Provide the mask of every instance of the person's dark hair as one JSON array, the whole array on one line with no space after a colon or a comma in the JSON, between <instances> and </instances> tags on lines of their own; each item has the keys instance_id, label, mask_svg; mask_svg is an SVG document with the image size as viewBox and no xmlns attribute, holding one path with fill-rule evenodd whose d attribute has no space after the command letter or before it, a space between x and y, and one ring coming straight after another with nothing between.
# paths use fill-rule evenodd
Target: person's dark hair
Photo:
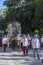
<instances>
[{"instance_id":1,"label":"person's dark hair","mask_svg":"<svg viewBox=\"0 0 43 65\"><path fill-rule=\"evenodd\" d=\"M4 38L4 35L6 35L7 38L7 35L5 34L4 33L3 36Z\"/></svg>"}]
</instances>

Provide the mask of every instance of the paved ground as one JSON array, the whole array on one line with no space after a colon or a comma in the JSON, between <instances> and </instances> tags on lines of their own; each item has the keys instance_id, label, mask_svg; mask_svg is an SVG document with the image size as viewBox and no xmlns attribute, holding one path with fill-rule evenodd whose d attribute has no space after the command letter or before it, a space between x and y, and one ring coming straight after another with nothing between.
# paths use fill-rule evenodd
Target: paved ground
<instances>
[{"instance_id":1,"label":"paved ground","mask_svg":"<svg viewBox=\"0 0 43 65\"><path fill-rule=\"evenodd\" d=\"M12 50L8 48L7 47L7 51L4 53L2 48L0 46L0 65L15 65L11 59L10 54L11 56Z\"/></svg>"},{"instance_id":2,"label":"paved ground","mask_svg":"<svg viewBox=\"0 0 43 65\"><path fill-rule=\"evenodd\" d=\"M14 51L9 48L6 49L8 50L4 53L2 48L0 46L0 65L43 65L41 62L41 60L43 56L43 49L41 52L40 50L40 55L41 59L40 60L34 59L33 55L34 57L33 53L33 50L29 50L29 55L27 56L23 56L22 52L20 51Z\"/></svg>"}]
</instances>

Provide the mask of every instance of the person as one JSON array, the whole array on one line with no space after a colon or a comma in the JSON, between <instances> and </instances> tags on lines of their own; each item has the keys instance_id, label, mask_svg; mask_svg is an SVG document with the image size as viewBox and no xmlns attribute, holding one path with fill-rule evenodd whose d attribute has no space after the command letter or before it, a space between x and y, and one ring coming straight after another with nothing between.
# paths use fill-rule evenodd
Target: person
<instances>
[{"instance_id":1,"label":"person","mask_svg":"<svg viewBox=\"0 0 43 65\"><path fill-rule=\"evenodd\" d=\"M41 50L43 47L43 36L42 34L41 41Z\"/></svg>"},{"instance_id":2,"label":"person","mask_svg":"<svg viewBox=\"0 0 43 65\"><path fill-rule=\"evenodd\" d=\"M39 55L40 43L38 37L37 39L37 35L34 35L34 38L32 39L32 43L31 41L34 51L34 57L35 59L37 54L37 58L40 59Z\"/></svg>"},{"instance_id":3,"label":"person","mask_svg":"<svg viewBox=\"0 0 43 65\"><path fill-rule=\"evenodd\" d=\"M8 49L10 46L10 39L9 34L7 34L8 44Z\"/></svg>"},{"instance_id":4,"label":"person","mask_svg":"<svg viewBox=\"0 0 43 65\"><path fill-rule=\"evenodd\" d=\"M5 53L7 45L8 41L7 36L5 33L2 38L2 46Z\"/></svg>"},{"instance_id":5,"label":"person","mask_svg":"<svg viewBox=\"0 0 43 65\"><path fill-rule=\"evenodd\" d=\"M28 55L28 40L26 36L27 35L24 35L22 41L22 47L23 53L24 55Z\"/></svg>"},{"instance_id":6,"label":"person","mask_svg":"<svg viewBox=\"0 0 43 65\"><path fill-rule=\"evenodd\" d=\"M20 42L21 38L19 34L17 34L17 38L16 39L18 42L18 46L20 46Z\"/></svg>"},{"instance_id":7,"label":"person","mask_svg":"<svg viewBox=\"0 0 43 65\"><path fill-rule=\"evenodd\" d=\"M30 34L27 35L28 41L28 42L29 45L27 45L31 47L31 38Z\"/></svg>"}]
</instances>

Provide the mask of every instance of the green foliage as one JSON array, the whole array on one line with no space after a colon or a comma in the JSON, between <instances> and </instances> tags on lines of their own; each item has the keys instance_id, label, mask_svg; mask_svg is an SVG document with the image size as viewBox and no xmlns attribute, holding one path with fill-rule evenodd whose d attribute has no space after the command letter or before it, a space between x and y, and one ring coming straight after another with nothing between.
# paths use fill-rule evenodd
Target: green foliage
<instances>
[{"instance_id":1,"label":"green foliage","mask_svg":"<svg viewBox=\"0 0 43 65\"><path fill-rule=\"evenodd\" d=\"M39 34L39 31L38 30L34 30L34 34Z\"/></svg>"},{"instance_id":2,"label":"green foliage","mask_svg":"<svg viewBox=\"0 0 43 65\"><path fill-rule=\"evenodd\" d=\"M43 28L40 29L40 34L43 34Z\"/></svg>"},{"instance_id":3,"label":"green foliage","mask_svg":"<svg viewBox=\"0 0 43 65\"><path fill-rule=\"evenodd\" d=\"M2 12L0 9L0 31L5 31L5 30L7 27L7 23L5 19L6 14L6 10L2 10Z\"/></svg>"},{"instance_id":4,"label":"green foliage","mask_svg":"<svg viewBox=\"0 0 43 65\"><path fill-rule=\"evenodd\" d=\"M4 5L6 5L8 9L6 13L6 17L5 17L7 22L11 22L15 20L15 19L20 21L21 23L22 28L22 32L26 33L30 32L34 32L32 31L36 30L40 31L41 28L43 28L43 0L31 0L30 2L27 0L24 1L26 2L21 2L21 0L5 0Z\"/></svg>"}]
</instances>

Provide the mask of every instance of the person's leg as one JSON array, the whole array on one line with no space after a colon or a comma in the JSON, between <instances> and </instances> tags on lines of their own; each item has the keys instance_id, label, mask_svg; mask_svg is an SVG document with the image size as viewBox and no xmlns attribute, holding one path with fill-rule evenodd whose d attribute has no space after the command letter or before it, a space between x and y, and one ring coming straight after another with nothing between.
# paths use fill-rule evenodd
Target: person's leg
<instances>
[{"instance_id":1,"label":"person's leg","mask_svg":"<svg viewBox=\"0 0 43 65\"><path fill-rule=\"evenodd\" d=\"M22 42L21 44L21 49L22 47Z\"/></svg>"},{"instance_id":2,"label":"person's leg","mask_svg":"<svg viewBox=\"0 0 43 65\"><path fill-rule=\"evenodd\" d=\"M37 49L37 58L40 59L39 53L39 49Z\"/></svg>"},{"instance_id":3,"label":"person's leg","mask_svg":"<svg viewBox=\"0 0 43 65\"><path fill-rule=\"evenodd\" d=\"M2 44L3 50L4 52L4 44Z\"/></svg>"},{"instance_id":4,"label":"person's leg","mask_svg":"<svg viewBox=\"0 0 43 65\"><path fill-rule=\"evenodd\" d=\"M36 49L34 49L34 59L36 56L35 55Z\"/></svg>"},{"instance_id":5,"label":"person's leg","mask_svg":"<svg viewBox=\"0 0 43 65\"><path fill-rule=\"evenodd\" d=\"M6 50L6 45L4 43L4 53Z\"/></svg>"},{"instance_id":6,"label":"person's leg","mask_svg":"<svg viewBox=\"0 0 43 65\"><path fill-rule=\"evenodd\" d=\"M25 56L25 47L22 47L23 53Z\"/></svg>"},{"instance_id":7,"label":"person's leg","mask_svg":"<svg viewBox=\"0 0 43 65\"><path fill-rule=\"evenodd\" d=\"M24 56L25 54L26 48L24 46Z\"/></svg>"},{"instance_id":8,"label":"person's leg","mask_svg":"<svg viewBox=\"0 0 43 65\"><path fill-rule=\"evenodd\" d=\"M41 51L42 49L42 42L41 44Z\"/></svg>"},{"instance_id":9,"label":"person's leg","mask_svg":"<svg viewBox=\"0 0 43 65\"><path fill-rule=\"evenodd\" d=\"M28 55L28 45L26 48L26 55Z\"/></svg>"},{"instance_id":10,"label":"person's leg","mask_svg":"<svg viewBox=\"0 0 43 65\"><path fill-rule=\"evenodd\" d=\"M43 49L43 42L42 44L42 51Z\"/></svg>"},{"instance_id":11,"label":"person's leg","mask_svg":"<svg viewBox=\"0 0 43 65\"><path fill-rule=\"evenodd\" d=\"M5 43L4 45L4 53L6 50L7 45Z\"/></svg>"},{"instance_id":12,"label":"person's leg","mask_svg":"<svg viewBox=\"0 0 43 65\"><path fill-rule=\"evenodd\" d=\"M42 49L42 42L41 44L41 51Z\"/></svg>"}]
</instances>

